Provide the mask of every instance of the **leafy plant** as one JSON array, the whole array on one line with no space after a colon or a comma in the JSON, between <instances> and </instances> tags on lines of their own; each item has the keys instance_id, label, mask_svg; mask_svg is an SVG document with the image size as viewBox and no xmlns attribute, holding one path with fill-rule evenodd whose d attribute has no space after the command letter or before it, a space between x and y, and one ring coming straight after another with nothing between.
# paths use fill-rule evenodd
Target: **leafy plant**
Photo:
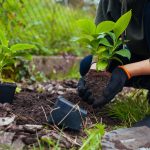
<instances>
[{"instance_id":1,"label":"leafy plant","mask_svg":"<svg viewBox=\"0 0 150 150\"><path fill-rule=\"evenodd\" d=\"M122 95L123 96L118 96L118 98L106 108L109 116L116 118L122 121L124 126L130 126L136 122L142 119L147 115L150 115L150 106L146 97L147 93L146 91L142 90L138 90L131 92L127 95L126 93L126 96Z\"/></svg>"},{"instance_id":2,"label":"leafy plant","mask_svg":"<svg viewBox=\"0 0 150 150\"><path fill-rule=\"evenodd\" d=\"M126 29L130 21L132 13L131 10L130 10L119 18L116 22L110 21L104 21L99 24L96 26L93 22L93 21L85 19L77 21L77 24L80 30L81 35L79 38L75 38L75 40L81 42L86 43L88 48L91 49L91 53L96 57L97 65L96 64L97 70L104 70L108 67L110 60L115 59L122 63L122 62L118 57L117 55L119 55L123 57L128 57L126 58L130 59L131 55L128 49L127 50L124 46L122 47L127 41L123 41L121 37L121 36Z\"/></svg>"},{"instance_id":3,"label":"leafy plant","mask_svg":"<svg viewBox=\"0 0 150 150\"><path fill-rule=\"evenodd\" d=\"M101 139L104 134L104 125L100 124L95 124L92 128L88 129L85 130L86 135L87 133L87 138L85 139L83 139L83 143L79 150L92 150L101 149Z\"/></svg>"},{"instance_id":4,"label":"leafy plant","mask_svg":"<svg viewBox=\"0 0 150 150\"><path fill-rule=\"evenodd\" d=\"M9 42L6 37L4 31L0 30L0 78L1 82L8 82L12 80L8 79L7 74L6 76L5 71L15 72L14 71L15 65L19 59L23 59L30 60L32 59L32 57L29 53L24 51L24 50L28 50L34 48L35 48L35 46L30 44L15 44L11 46L9 46Z\"/></svg>"}]
</instances>

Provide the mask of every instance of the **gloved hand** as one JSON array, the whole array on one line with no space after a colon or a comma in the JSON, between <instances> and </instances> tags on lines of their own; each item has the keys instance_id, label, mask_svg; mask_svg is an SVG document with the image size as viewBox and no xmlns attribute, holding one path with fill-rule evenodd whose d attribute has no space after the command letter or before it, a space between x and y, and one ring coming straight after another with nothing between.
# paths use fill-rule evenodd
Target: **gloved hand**
<instances>
[{"instance_id":1,"label":"gloved hand","mask_svg":"<svg viewBox=\"0 0 150 150\"><path fill-rule=\"evenodd\" d=\"M121 91L123 88L128 78L129 80L129 75L126 70L122 67L117 67L112 73L111 79L110 80L106 88L104 89L103 94L100 99L96 100L95 99L92 94L92 92L88 89L86 85L86 80L85 82L84 77L89 70L92 62L92 57L91 55L86 57L81 61L80 66L80 73L82 77L79 81L77 86L78 92L80 97L89 104L92 104L94 108L98 107L102 107L103 106L113 99L117 93Z\"/></svg>"},{"instance_id":2,"label":"gloved hand","mask_svg":"<svg viewBox=\"0 0 150 150\"><path fill-rule=\"evenodd\" d=\"M92 62L93 56L91 55L89 55L85 57L81 60L80 65L80 70L79 70L81 77L84 77L88 72L89 71L92 64Z\"/></svg>"},{"instance_id":3,"label":"gloved hand","mask_svg":"<svg viewBox=\"0 0 150 150\"><path fill-rule=\"evenodd\" d=\"M100 98L100 99L94 101L93 103L93 107L95 108L99 107L103 107L104 105L108 103L121 91L122 91L123 88L126 82L130 77L129 73L127 71L124 67L120 66L115 69L113 71L109 82L105 89L104 88L103 94Z\"/></svg>"},{"instance_id":4,"label":"gloved hand","mask_svg":"<svg viewBox=\"0 0 150 150\"><path fill-rule=\"evenodd\" d=\"M78 87L77 85L79 97L81 97L83 101L84 101L91 105L92 103L93 105L94 100L94 96L93 98L92 93L90 90L91 89L88 89L86 85L86 80L85 82L84 78L80 78L79 82L78 83Z\"/></svg>"},{"instance_id":5,"label":"gloved hand","mask_svg":"<svg viewBox=\"0 0 150 150\"><path fill-rule=\"evenodd\" d=\"M84 77L88 72L90 69L92 62L93 56L91 55L86 56L84 59L81 60L80 65L80 72L81 78L79 80L77 87L78 92L79 96L89 104L92 104L94 101L94 97L93 99L91 91L87 88L85 79L84 78Z\"/></svg>"}]
</instances>

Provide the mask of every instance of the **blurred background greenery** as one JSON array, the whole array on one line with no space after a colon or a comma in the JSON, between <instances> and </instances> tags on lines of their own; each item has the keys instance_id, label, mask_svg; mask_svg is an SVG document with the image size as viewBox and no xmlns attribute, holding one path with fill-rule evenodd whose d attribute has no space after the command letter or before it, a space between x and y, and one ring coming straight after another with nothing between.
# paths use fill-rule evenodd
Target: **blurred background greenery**
<instances>
[{"instance_id":1,"label":"blurred background greenery","mask_svg":"<svg viewBox=\"0 0 150 150\"><path fill-rule=\"evenodd\" d=\"M81 56L87 52L83 46L71 41L72 37L77 34L76 25L76 20L86 18L94 20L96 10L96 6L98 1L86 0L28 0L0 0L0 25L1 29L4 29L11 44L17 43L19 42L24 43L28 43L36 45L37 47L36 49L32 50L32 54L37 55L59 55L68 54L77 56Z\"/></svg>"}]
</instances>

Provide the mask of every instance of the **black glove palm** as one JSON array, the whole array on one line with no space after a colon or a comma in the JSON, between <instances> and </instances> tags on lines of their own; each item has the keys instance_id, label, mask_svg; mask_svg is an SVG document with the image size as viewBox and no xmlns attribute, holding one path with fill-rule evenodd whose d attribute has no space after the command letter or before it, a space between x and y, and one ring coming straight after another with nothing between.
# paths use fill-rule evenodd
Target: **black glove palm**
<instances>
[{"instance_id":1,"label":"black glove palm","mask_svg":"<svg viewBox=\"0 0 150 150\"><path fill-rule=\"evenodd\" d=\"M112 75L108 84L104 90L103 93L102 97L99 99L94 101L93 105L94 109L96 107L102 107L106 104L110 102L116 95L117 94L122 90L124 86L126 81L127 81L128 77L123 69L119 68L116 68L112 73Z\"/></svg>"}]
</instances>

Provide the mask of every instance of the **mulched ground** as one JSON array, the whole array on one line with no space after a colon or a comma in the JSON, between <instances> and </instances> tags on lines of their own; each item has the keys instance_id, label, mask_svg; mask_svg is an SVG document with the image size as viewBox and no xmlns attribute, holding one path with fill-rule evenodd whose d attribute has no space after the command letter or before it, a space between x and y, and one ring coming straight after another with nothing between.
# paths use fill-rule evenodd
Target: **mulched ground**
<instances>
[{"instance_id":1,"label":"mulched ground","mask_svg":"<svg viewBox=\"0 0 150 150\"><path fill-rule=\"evenodd\" d=\"M46 83L44 83L27 86L23 88L22 89L21 93L15 95L14 102L12 106L8 105L4 106L5 105L1 106L0 113L0 117L4 117L9 116L13 114L16 116L16 125L23 125L27 124L40 125L46 125L47 123L47 118L52 110L55 102L58 96L61 95L73 103L76 104L78 103L80 107L86 109L88 113L86 121L86 126L88 127L97 122L102 122L106 125L106 129L109 130L115 125L119 125L120 123L119 121L114 119L110 118L104 110L100 109L93 110L93 108L81 100L76 91L77 81L73 80L68 80L70 81L50 81ZM102 91L109 79L109 75L105 73L97 74L99 73L94 72L90 72L86 79L87 81L88 79L88 84L87 86L91 88L95 97L98 97ZM82 131L79 133L67 132L70 136L72 135L85 136L85 135Z\"/></svg>"}]
</instances>

